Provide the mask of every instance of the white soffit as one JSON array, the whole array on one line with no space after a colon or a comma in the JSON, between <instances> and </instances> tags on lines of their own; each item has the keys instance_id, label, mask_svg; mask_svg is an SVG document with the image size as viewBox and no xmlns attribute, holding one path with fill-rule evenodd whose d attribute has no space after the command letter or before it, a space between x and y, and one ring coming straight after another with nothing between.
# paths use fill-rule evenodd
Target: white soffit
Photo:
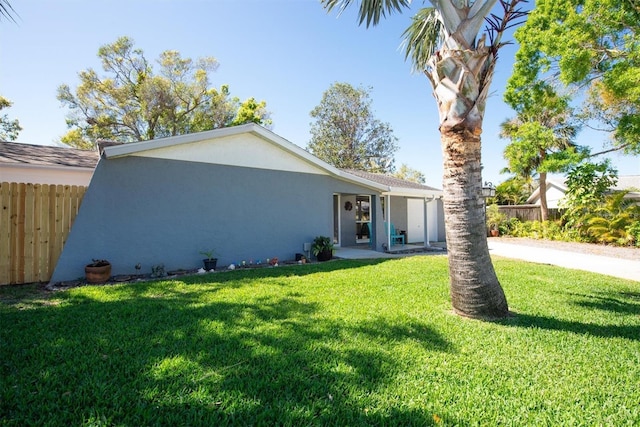
<instances>
[{"instance_id":1,"label":"white soffit","mask_svg":"<svg viewBox=\"0 0 640 427\"><path fill-rule=\"evenodd\" d=\"M249 132L182 144L155 148L130 154L134 156L226 165L292 172L328 175L326 171L255 135Z\"/></svg>"}]
</instances>

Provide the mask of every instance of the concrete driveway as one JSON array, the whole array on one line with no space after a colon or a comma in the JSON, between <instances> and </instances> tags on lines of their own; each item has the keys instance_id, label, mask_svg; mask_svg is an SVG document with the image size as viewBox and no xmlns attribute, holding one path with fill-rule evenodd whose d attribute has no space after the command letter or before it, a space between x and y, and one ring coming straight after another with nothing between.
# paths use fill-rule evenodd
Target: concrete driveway
<instances>
[{"instance_id":1,"label":"concrete driveway","mask_svg":"<svg viewBox=\"0 0 640 427\"><path fill-rule=\"evenodd\" d=\"M489 250L491 255L517 259L537 263L554 265L572 269L587 271L640 282L640 260L636 260L620 259L611 257L573 252L543 247L538 247L509 243L505 243L496 239L488 239Z\"/></svg>"},{"instance_id":2,"label":"concrete driveway","mask_svg":"<svg viewBox=\"0 0 640 427\"><path fill-rule=\"evenodd\" d=\"M491 255L523 260L535 263L554 265L572 269L587 271L640 282L640 260L622 259L606 256L586 254L556 249L504 242L500 239L488 239L489 250ZM335 257L347 259L382 258L396 258L410 256L418 256L426 254L390 254L373 251L363 246L363 248L337 248ZM432 255L444 252L433 251L427 254Z\"/></svg>"}]
</instances>

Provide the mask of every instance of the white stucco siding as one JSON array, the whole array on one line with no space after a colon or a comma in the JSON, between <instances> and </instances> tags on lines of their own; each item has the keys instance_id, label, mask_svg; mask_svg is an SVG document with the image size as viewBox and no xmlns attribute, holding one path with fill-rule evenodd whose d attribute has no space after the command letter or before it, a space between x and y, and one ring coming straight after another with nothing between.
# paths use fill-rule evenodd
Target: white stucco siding
<instances>
[{"instance_id":1,"label":"white stucco siding","mask_svg":"<svg viewBox=\"0 0 640 427\"><path fill-rule=\"evenodd\" d=\"M88 186L91 180L93 173L93 169L83 168L75 168L51 166L29 165L20 164L18 165L5 165L0 166L0 182L11 182L56 185L69 185Z\"/></svg>"},{"instance_id":2,"label":"white stucco siding","mask_svg":"<svg viewBox=\"0 0 640 427\"><path fill-rule=\"evenodd\" d=\"M206 140L185 144L156 148L151 150L134 153L132 155L142 157L176 160L262 169L322 175L328 175L327 172L291 153L285 151L281 148L257 136L249 134L233 135L213 140Z\"/></svg>"}]
</instances>

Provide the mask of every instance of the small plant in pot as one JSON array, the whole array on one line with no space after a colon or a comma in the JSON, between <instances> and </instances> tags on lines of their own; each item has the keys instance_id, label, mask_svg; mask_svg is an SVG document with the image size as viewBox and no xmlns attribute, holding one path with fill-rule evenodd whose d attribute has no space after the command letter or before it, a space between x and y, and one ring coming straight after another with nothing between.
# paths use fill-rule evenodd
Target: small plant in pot
<instances>
[{"instance_id":1,"label":"small plant in pot","mask_svg":"<svg viewBox=\"0 0 640 427\"><path fill-rule=\"evenodd\" d=\"M331 259L333 255L334 250L334 246L331 238L324 236L317 236L314 240L312 244L311 249L313 255L317 257L318 261L327 261Z\"/></svg>"},{"instance_id":2,"label":"small plant in pot","mask_svg":"<svg viewBox=\"0 0 640 427\"><path fill-rule=\"evenodd\" d=\"M218 259L215 257L215 250L211 249L213 250L204 251L200 251L200 255L201 254L207 257L203 260L204 265L204 269L208 271L213 270L215 270L217 263Z\"/></svg>"},{"instance_id":3,"label":"small plant in pot","mask_svg":"<svg viewBox=\"0 0 640 427\"><path fill-rule=\"evenodd\" d=\"M105 283L111 276L111 265L109 261L102 259L93 259L92 263L85 265L85 275L87 283Z\"/></svg>"}]
</instances>

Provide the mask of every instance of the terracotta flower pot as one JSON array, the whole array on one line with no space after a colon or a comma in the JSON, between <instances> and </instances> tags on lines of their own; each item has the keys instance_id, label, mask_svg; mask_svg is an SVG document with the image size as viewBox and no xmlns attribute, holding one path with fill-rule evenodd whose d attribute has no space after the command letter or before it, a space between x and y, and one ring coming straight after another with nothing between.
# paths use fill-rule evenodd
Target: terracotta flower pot
<instances>
[{"instance_id":1,"label":"terracotta flower pot","mask_svg":"<svg viewBox=\"0 0 640 427\"><path fill-rule=\"evenodd\" d=\"M86 281L89 283L105 283L111 276L111 264L107 262L94 262L96 263L89 264L85 266L85 271Z\"/></svg>"}]
</instances>

